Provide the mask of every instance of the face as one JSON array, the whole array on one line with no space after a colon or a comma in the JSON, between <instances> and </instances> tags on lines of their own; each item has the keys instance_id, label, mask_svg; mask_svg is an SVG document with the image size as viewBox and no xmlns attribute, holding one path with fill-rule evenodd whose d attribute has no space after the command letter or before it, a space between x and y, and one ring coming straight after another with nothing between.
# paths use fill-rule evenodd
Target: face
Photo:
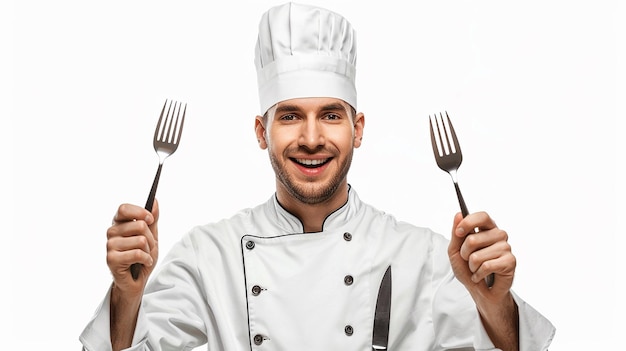
<instances>
[{"instance_id":1,"label":"face","mask_svg":"<svg viewBox=\"0 0 626 351\"><path fill-rule=\"evenodd\" d=\"M363 113L354 115L350 106L342 100L331 98L301 98L280 102L269 110L266 118L258 116L256 120L256 132L261 148L268 149L269 157L277 179L277 193L280 200L293 200L310 205L326 203L344 189L347 196L347 175L351 162L354 148L360 147L364 123Z\"/></svg>"}]
</instances>

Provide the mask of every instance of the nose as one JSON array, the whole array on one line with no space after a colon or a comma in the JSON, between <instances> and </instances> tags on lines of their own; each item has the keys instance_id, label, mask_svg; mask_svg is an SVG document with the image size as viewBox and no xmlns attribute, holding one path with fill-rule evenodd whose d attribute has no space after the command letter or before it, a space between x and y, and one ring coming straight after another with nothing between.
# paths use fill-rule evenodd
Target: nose
<instances>
[{"instance_id":1,"label":"nose","mask_svg":"<svg viewBox=\"0 0 626 351\"><path fill-rule=\"evenodd\" d=\"M322 127L319 122L316 118L307 118L305 122L302 125L302 126L298 142L300 147L304 147L310 150L314 150L324 145L325 139Z\"/></svg>"}]
</instances>

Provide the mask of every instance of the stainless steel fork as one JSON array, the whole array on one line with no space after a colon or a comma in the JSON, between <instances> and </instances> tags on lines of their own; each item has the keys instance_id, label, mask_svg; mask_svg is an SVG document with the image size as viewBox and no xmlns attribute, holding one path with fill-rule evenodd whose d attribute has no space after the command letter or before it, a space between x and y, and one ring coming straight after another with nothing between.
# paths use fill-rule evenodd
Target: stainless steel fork
<instances>
[{"instance_id":1,"label":"stainless steel fork","mask_svg":"<svg viewBox=\"0 0 626 351\"><path fill-rule=\"evenodd\" d=\"M170 101L168 106L168 101L166 100L164 105L156 127L153 139L153 146L159 158L159 163L158 167L145 208L151 212L154 201L163 164L166 158L173 154L177 150L182 133L186 111L186 106L179 102L174 101ZM165 113L167 106L167 115ZM182 118L181 116L182 109Z\"/></svg>"},{"instance_id":2,"label":"stainless steel fork","mask_svg":"<svg viewBox=\"0 0 626 351\"><path fill-rule=\"evenodd\" d=\"M159 158L159 163L153 183L145 206L148 211L152 211L153 206L161 172L164 161L177 150L182 133L186 112L186 105L179 102L166 100L164 104L154 133L153 144L155 150ZM131 266L131 272L133 279L137 280L141 268L140 264L136 263Z\"/></svg>"},{"instance_id":3,"label":"stainless steel fork","mask_svg":"<svg viewBox=\"0 0 626 351\"><path fill-rule=\"evenodd\" d=\"M438 118L436 113L433 120L429 115L430 127L430 132L432 147L436 162L439 168L449 173L453 181L458 200L463 217L466 217L469 213L458 184L457 172L462 162L462 155L458 139L447 112L446 113L447 127L441 112ZM495 278L493 273L484 278L488 287L492 287ZM436 127L437 132L433 131ZM452 144L449 142L452 138Z\"/></svg>"}]
</instances>

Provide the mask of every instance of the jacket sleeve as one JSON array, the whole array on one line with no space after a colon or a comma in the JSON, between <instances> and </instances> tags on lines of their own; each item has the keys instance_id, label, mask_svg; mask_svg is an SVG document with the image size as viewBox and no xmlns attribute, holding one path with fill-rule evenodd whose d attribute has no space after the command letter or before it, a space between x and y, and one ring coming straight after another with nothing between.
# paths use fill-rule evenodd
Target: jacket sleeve
<instances>
[{"instance_id":1,"label":"jacket sleeve","mask_svg":"<svg viewBox=\"0 0 626 351\"><path fill-rule=\"evenodd\" d=\"M145 350L156 351L164 349L190 349L206 343L206 335L205 316L210 314L200 292L194 248L192 241L188 237L184 237L182 241L175 245L162 264L160 270L154 272L146 287L140 308L132 344L126 351L134 351ZM80 340L83 345L83 349L89 351L107 351L112 350L110 339L110 297L111 293L110 289L93 317L80 336Z\"/></svg>"},{"instance_id":2,"label":"jacket sleeve","mask_svg":"<svg viewBox=\"0 0 626 351\"><path fill-rule=\"evenodd\" d=\"M446 277L440 281L433 302L433 326L435 330L436 346L438 350L462 349L482 351L497 350L491 341L482 323L474 302L466 289L454 276L449 267L449 262L438 258L435 265L440 265L435 271ZM519 319L519 341L520 351L542 351L547 350L555 334L555 329L552 323L512 291L514 299L518 307ZM435 241L435 251L443 243ZM444 256L447 260L447 253L442 253L439 257ZM441 246L438 250L444 250Z\"/></svg>"},{"instance_id":3,"label":"jacket sleeve","mask_svg":"<svg viewBox=\"0 0 626 351\"><path fill-rule=\"evenodd\" d=\"M519 327L520 351L524 351L547 350L554 337L556 330L552 323L513 292L512 293L518 307L519 315Z\"/></svg>"},{"instance_id":4,"label":"jacket sleeve","mask_svg":"<svg viewBox=\"0 0 626 351\"><path fill-rule=\"evenodd\" d=\"M79 339L83 346L83 351L112 351L112 346L110 340L110 305L111 289L109 289L104 299L98 307L94 315L82 332Z\"/></svg>"},{"instance_id":5,"label":"jacket sleeve","mask_svg":"<svg viewBox=\"0 0 626 351\"><path fill-rule=\"evenodd\" d=\"M79 338L80 341L83 346L83 351L111 351L112 347L110 339L110 304L111 290L110 288L106 295L90 321L84 329ZM133 342L133 346L125 350L130 351L149 350L146 345L145 339L147 338L143 337L143 341L139 343ZM140 309L139 316L138 325L145 324L144 320L145 316L141 307ZM135 333L135 338L137 338L138 332Z\"/></svg>"},{"instance_id":6,"label":"jacket sleeve","mask_svg":"<svg viewBox=\"0 0 626 351\"><path fill-rule=\"evenodd\" d=\"M512 291L513 298L518 306L519 316L519 351L547 351L555 334L555 328L549 321ZM478 322L474 331L475 339L474 345L475 349L480 351L485 350L501 350L494 347L486 331L481 322Z\"/></svg>"}]
</instances>

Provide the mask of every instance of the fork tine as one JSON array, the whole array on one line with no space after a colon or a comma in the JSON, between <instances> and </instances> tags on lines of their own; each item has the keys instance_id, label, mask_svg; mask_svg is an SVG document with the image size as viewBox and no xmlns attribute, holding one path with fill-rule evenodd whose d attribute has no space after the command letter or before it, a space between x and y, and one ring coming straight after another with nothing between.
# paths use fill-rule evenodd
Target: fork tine
<instances>
[{"instance_id":1,"label":"fork tine","mask_svg":"<svg viewBox=\"0 0 626 351\"><path fill-rule=\"evenodd\" d=\"M444 136L448 146L448 150L450 150L450 146L447 137L445 129L445 126L443 126L444 129L442 134L441 128L439 122L439 116L438 118L436 114L434 115L435 121L435 125L437 130L437 134L439 142L440 148L440 156L444 156L448 154L446 150L446 149L443 138ZM443 125L443 120L441 120L441 124ZM442 136L443 133L443 137Z\"/></svg>"},{"instance_id":2,"label":"fork tine","mask_svg":"<svg viewBox=\"0 0 626 351\"><path fill-rule=\"evenodd\" d=\"M178 130L178 133L174 142L176 144L178 144L180 140L182 133L186 112L186 108L187 104L184 105L184 106L182 118L180 120L180 126ZM181 106L179 106L178 116L179 114L180 116L180 110ZM177 120L176 124L178 125L178 119L179 121L178 117Z\"/></svg>"},{"instance_id":3,"label":"fork tine","mask_svg":"<svg viewBox=\"0 0 626 351\"><path fill-rule=\"evenodd\" d=\"M187 103L183 107L183 103L171 100L166 100L157 124L157 128L155 131L154 142L170 144L175 146L179 143L182 133L182 131L186 114Z\"/></svg>"},{"instance_id":4,"label":"fork tine","mask_svg":"<svg viewBox=\"0 0 626 351\"><path fill-rule=\"evenodd\" d=\"M448 135L447 129L441 113L440 114L440 119L443 132L442 133L440 129L439 132L441 142L442 148L443 150L444 146L443 142L441 139L443 133L443 138L445 138L447 148L447 152L444 150L443 153L444 155L448 155L453 153ZM449 117L448 120L449 122Z\"/></svg>"},{"instance_id":5,"label":"fork tine","mask_svg":"<svg viewBox=\"0 0 626 351\"><path fill-rule=\"evenodd\" d=\"M163 129L163 118L167 104L167 98L163 106L159 119L157 123L157 128L155 128L154 136L154 140L158 140L159 138L159 131Z\"/></svg>"},{"instance_id":6,"label":"fork tine","mask_svg":"<svg viewBox=\"0 0 626 351\"><path fill-rule=\"evenodd\" d=\"M175 117L172 118L172 121L170 125L170 130L168 130L168 137L166 141L169 143L176 144L176 139L177 135L176 133L178 126L179 119L181 106L182 104L177 102L175 105L175 111L173 111L173 116L175 113ZM176 107L178 107L178 109L176 112ZM173 123L173 127L172 129L172 125Z\"/></svg>"},{"instance_id":7,"label":"fork tine","mask_svg":"<svg viewBox=\"0 0 626 351\"><path fill-rule=\"evenodd\" d=\"M168 109L167 126L167 133L163 138L163 134L161 140L163 142L169 143L172 135L172 127L174 123L174 115L176 110L177 104L177 102L171 100L170 104L170 108ZM165 125L164 128L163 132L165 132ZM173 104L173 109L172 107Z\"/></svg>"},{"instance_id":8,"label":"fork tine","mask_svg":"<svg viewBox=\"0 0 626 351\"><path fill-rule=\"evenodd\" d=\"M446 116L448 121L449 129L450 127L450 132L452 139L455 151L455 153L461 154L460 146L455 131L448 115L447 110L446 112Z\"/></svg>"},{"instance_id":9,"label":"fork tine","mask_svg":"<svg viewBox=\"0 0 626 351\"><path fill-rule=\"evenodd\" d=\"M433 127L433 121L429 114L429 122L431 142L433 151L436 159L438 159L441 155L436 139ZM435 116L435 124L436 122L436 114Z\"/></svg>"},{"instance_id":10,"label":"fork tine","mask_svg":"<svg viewBox=\"0 0 626 351\"><path fill-rule=\"evenodd\" d=\"M162 142L164 140L167 127L170 120L171 115L170 112L172 107L172 103L170 100L170 102L167 109L167 113L165 115L165 119L162 121L158 121L160 122L159 126L160 134L157 139L156 137L155 140L156 142L157 140ZM166 99L166 106L168 101Z\"/></svg>"}]
</instances>

